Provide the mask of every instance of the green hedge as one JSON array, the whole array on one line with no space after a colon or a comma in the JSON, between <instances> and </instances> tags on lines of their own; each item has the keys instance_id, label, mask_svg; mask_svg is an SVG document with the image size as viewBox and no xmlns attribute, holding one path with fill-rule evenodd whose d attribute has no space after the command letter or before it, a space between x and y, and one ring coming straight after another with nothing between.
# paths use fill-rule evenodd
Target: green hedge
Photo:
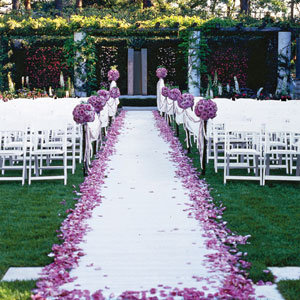
<instances>
[{"instance_id":1,"label":"green hedge","mask_svg":"<svg viewBox=\"0 0 300 300\"><path fill-rule=\"evenodd\" d=\"M258 20L247 17L247 18L232 19L226 18L215 18L204 20L196 16L164 16L152 18L144 20L137 16L128 20L110 15L104 17L98 16L91 16L73 15L66 18L60 17L45 17L35 18L24 16L11 16L10 15L0 17L0 34L15 35L19 35L23 36L30 35L68 35L80 30L87 30L93 35L97 34L103 36L127 36L131 35L148 36L156 36L175 35L179 32L191 28L198 28L204 31L210 30L216 27L230 27L235 26L241 22L246 27L260 26L263 22L267 27L278 26L284 28L300 28L299 22L294 22L278 20L279 21L269 20Z\"/></svg>"}]
</instances>

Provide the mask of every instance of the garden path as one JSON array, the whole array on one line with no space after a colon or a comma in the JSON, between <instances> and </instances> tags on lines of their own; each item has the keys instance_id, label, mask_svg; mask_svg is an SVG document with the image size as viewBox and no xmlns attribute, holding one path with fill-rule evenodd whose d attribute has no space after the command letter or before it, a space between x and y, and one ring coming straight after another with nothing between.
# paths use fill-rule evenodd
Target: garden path
<instances>
[{"instance_id":1,"label":"garden path","mask_svg":"<svg viewBox=\"0 0 300 300\"><path fill-rule=\"evenodd\" d=\"M126 291L144 291L153 288L159 289L161 285L174 288L195 288L206 293L217 291L224 274L217 272L212 273L205 261L205 255L215 252L205 247L204 230L196 219L189 218L186 203L190 202L187 190L176 176L175 172L176 168L169 158L170 146L163 140L155 126L155 121L152 113L148 111L131 111L126 113L125 123L116 146L116 152L111 158L108 165L109 174L106 179L101 193L104 197L102 204L94 209L92 218L87 221L91 230L86 234L85 242L80 245L86 255L81 258L78 267L71 271L71 277L76 276L77 280L64 286L67 290L78 289L86 289L92 292L103 288L103 294L108 298L111 293L117 296ZM193 276L209 278L209 283L205 280L197 281Z\"/></svg>"},{"instance_id":2,"label":"garden path","mask_svg":"<svg viewBox=\"0 0 300 300\"><path fill-rule=\"evenodd\" d=\"M91 218L86 221L89 228L84 241L79 246L85 255L80 258L78 267L71 270L70 275L76 280L61 286L68 291L87 290L91 294L100 290L105 299L117 297L121 295L127 299L132 291L140 292L137 296L157 297L164 299L173 292L185 291L188 296L194 295L194 299L208 299L209 294L219 293L228 295L229 290L239 299L250 299L253 292L251 283L244 281L239 277L238 273L234 274L231 259L221 246L211 246L218 242L207 223L196 220L193 205L203 205L207 194L207 185L197 180L203 202L192 202L191 190L186 188L190 175L181 177L189 168L178 169L181 160L173 159L178 155L174 147L174 139L166 142L155 125L155 119L151 111L133 111L126 112L125 123L115 146L115 152L108 161L104 183L101 188L102 203L94 208ZM270 286L254 286L256 297L263 295L268 299L279 300L283 299L276 289L276 285ZM159 127L162 132L168 132L168 127L161 119ZM195 191L194 183L189 182L191 189ZM208 215L204 204L203 213ZM241 289L236 288L237 280ZM211 243L210 249L206 246ZM174 297L175 300L183 297Z\"/></svg>"}]
</instances>

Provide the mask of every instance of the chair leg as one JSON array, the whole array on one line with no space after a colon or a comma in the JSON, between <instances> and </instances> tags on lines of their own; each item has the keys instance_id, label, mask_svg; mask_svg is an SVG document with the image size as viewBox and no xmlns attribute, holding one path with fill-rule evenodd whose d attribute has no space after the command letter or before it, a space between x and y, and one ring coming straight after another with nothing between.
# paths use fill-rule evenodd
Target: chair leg
<instances>
[{"instance_id":1,"label":"chair leg","mask_svg":"<svg viewBox=\"0 0 300 300\"><path fill-rule=\"evenodd\" d=\"M257 155L255 155L255 176L259 176L259 156Z\"/></svg>"},{"instance_id":2,"label":"chair leg","mask_svg":"<svg viewBox=\"0 0 300 300\"><path fill-rule=\"evenodd\" d=\"M72 174L76 173L75 172L76 166L76 160L75 155L76 157L75 148L75 144L73 144L72 149Z\"/></svg>"},{"instance_id":3,"label":"chair leg","mask_svg":"<svg viewBox=\"0 0 300 300\"><path fill-rule=\"evenodd\" d=\"M264 171L263 165L264 167L263 162L263 157L261 156L259 160L259 165L260 163L259 167L260 173L260 185L263 186L264 184L264 176L263 169Z\"/></svg>"},{"instance_id":4,"label":"chair leg","mask_svg":"<svg viewBox=\"0 0 300 300\"><path fill-rule=\"evenodd\" d=\"M65 152L63 156L64 171L64 185L68 184L67 183L67 157Z\"/></svg>"},{"instance_id":5,"label":"chair leg","mask_svg":"<svg viewBox=\"0 0 300 300\"><path fill-rule=\"evenodd\" d=\"M0 164L1 174L4 175L4 169L3 166L4 168L5 159L2 157L0 157Z\"/></svg>"},{"instance_id":6,"label":"chair leg","mask_svg":"<svg viewBox=\"0 0 300 300\"><path fill-rule=\"evenodd\" d=\"M30 156L29 159L29 163L28 178L28 184L31 185L31 180L32 172L31 174L32 170L32 156Z\"/></svg>"},{"instance_id":7,"label":"chair leg","mask_svg":"<svg viewBox=\"0 0 300 300\"><path fill-rule=\"evenodd\" d=\"M265 169L265 174L268 175L270 175L270 154L266 154L265 167L266 171Z\"/></svg>"},{"instance_id":8,"label":"chair leg","mask_svg":"<svg viewBox=\"0 0 300 300\"><path fill-rule=\"evenodd\" d=\"M296 165L296 176L300 176L300 154L295 155L297 156Z\"/></svg>"},{"instance_id":9,"label":"chair leg","mask_svg":"<svg viewBox=\"0 0 300 300\"><path fill-rule=\"evenodd\" d=\"M224 184L226 184L227 180L226 178L229 174L229 163L230 159L229 158L229 154L226 154L226 156L224 156Z\"/></svg>"},{"instance_id":10,"label":"chair leg","mask_svg":"<svg viewBox=\"0 0 300 300\"><path fill-rule=\"evenodd\" d=\"M39 172L38 161L38 156L36 155L34 155L35 165L34 163L35 175L38 176L39 176Z\"/></svg>"},{"instance_id":11,"label":"chair leg","mask_svg":"<svg viewBox=\"0 0 300 300\"><path fill-rule=\"evenodd\" d=\"M216 143L214 146L214 165L215 173L219 172L218 171L218 165L217 167L218 161L218 153L216 147Z\"/></svg>"},{"instance_id":12,"label":"chair leg","mask_svg":"<svg viewBox=\"0 0 300 300\"><path fill-rule=\"evenodd\" d=\"M27 169L26 162L26 157L23 158L23 162L22 177L22 186L24 185L26 177L27 177L26 175L27 171L26 173Z\"/></svg>"}]
</instances>

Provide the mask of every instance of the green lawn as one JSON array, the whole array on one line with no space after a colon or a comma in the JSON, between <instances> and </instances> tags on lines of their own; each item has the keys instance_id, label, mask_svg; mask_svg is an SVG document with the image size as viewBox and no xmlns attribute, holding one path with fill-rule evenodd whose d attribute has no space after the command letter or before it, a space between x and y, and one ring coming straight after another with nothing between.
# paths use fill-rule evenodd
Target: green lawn
<instances>
[{"instance_id":1,"label":"green lawn","mask_svg":"<svg viewBox=\"0 0 300 300\"><path fill-rule=\"evenodd\" d=\"M35 281L17 281L13 282L0 282L0 299L11 300L30 300L31 290L35 288Z\"/></svg>"},{"instance_id":2,"label":"green lawn","mask_svg":"<svg viewBox=\"0 0 300 300\"><path fill-rule=\"evenodd\" d=\"M248 253L247 260L253 264L248 275L256 282L260 280L274 280L271 275L263 272L267 267L276 266L300 266L300 232L299 228L300 220L300 183L294 182L267 182L265 186L260 186L259 182L243 181L229 181L225 186L223 183L223 170L221 169L215 174L212 161L207 166L205 178L211 189L211 194L214 199L216 205L223 203L227 208L224 213L223 219L228 222L228 228L237 234L246 235L252 235L249 240L250 244L238 246L240 250ZM200 171L199 154L194 144L188 156L192 158L194 166ZM186 147L184 130L180 126L179 136L181 143ZM290 284L290 290L298 284L298 291L300 287L300 280ZM289 280L284 284L279 285L280 291L287 287ZM298 298L286 298L289 299L300 299L300 295Z\"/></svg>"},{"instance_id":3,"label":"green lawn","mask_svg":"<svg viewBox=\"0 0 300 300\"><path fill-rule=\"evenodd\" d=\"M1 226L0 237L0 277L1 279L9 267L42 266L51 263L52 259L47 256L51 251L51 248L54 243L59 243L56 230L58 230L62 222L66 217L66 209L74 206L76 196L73 185L79 190L79 184L83 182L82 166L78 164L74 176L68 170L68 184L64 187L63 180L43 181L33 181L30 187L26 182L23 187L20 182L0 182L0 222ZM35 285L31 282L20 283L0 283L0 299L27 299L30 291ZM27 292L23 291L27 288Z\"/></svg>"},{"instance_id":4,"label":"green lawn","mask_svg":"<svg viewBox=\"0 0 300 300\"><path fill-rule=\"evenodd\" d=\"M296 300L300 299L300 280L291 280L287 281L280 281L278 284L278 288L285 300Z\"/></svg>"}]
</instances>

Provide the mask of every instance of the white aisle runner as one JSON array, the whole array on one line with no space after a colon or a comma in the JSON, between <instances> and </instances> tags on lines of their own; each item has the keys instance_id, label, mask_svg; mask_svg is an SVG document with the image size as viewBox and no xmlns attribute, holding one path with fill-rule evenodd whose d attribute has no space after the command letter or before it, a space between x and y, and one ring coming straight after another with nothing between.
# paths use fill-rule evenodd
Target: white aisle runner
<instances>
[{"instance_id":1,"label":"white aisle runner","mask_svg":"<svg viewBox=\"0 0 300 300\"><path fill-rule=\"evenodd\" d=\"M87 221L91 229L86 235L85 242L80 245L86 255L81 258L78 267L71 271L71 277L78 277L75 281L64 286L67 290L78 289L86 289L92 292L102 289L106 298L113 293L116 297L126 291L144 291L153 288L167 287L183 289L192 288L209 293L216 293L224 274L212 273L204 263L205 255L214 252L206 249L202 235L204 233L198 221L193 218L189 218L186 203L190 202L187 191L182 185L179 179L175 178L175 166L169 159L169 146L159 135L152 112L146 111L131 111L126 113L125 124L116 147L116 154L112 155L108 165L109 174L106 179L102 193L104 197L102 204L94 209L92 218ZM214 279L215 283L204 280L197 281L194 276Z\"/></svg>"}]
</instances>

